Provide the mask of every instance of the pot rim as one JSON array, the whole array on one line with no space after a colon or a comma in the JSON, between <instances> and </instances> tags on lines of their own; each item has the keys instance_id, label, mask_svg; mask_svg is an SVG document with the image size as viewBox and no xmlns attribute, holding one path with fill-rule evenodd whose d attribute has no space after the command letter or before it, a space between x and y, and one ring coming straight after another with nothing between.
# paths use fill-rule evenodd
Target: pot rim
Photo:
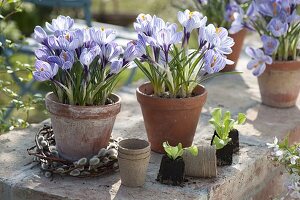
<instances>
[{"instance_id":1,"label":"pot rim","mask_svg":"<svg viewBox=\"0 0 300 200\"><path fill-rule=\"evenodd\" d=\"M146 153L150 152L150 143L148 141L140 139L134 138L130 138L128 139L124 139L121 141L119 143L118 151L122 154L130 155L131 154L137 155L142 154L148 154ZM122 146L122 143L126 142L130 142L130 141L135 143L138 142L140 144L145 145L147 145L141 148L139 148L133 149L135 148L130 148ZM145 144L142 144L143 143Z\"/></svg>"},{"instance_id":2,"label":"pot rim","mask_svg":"<svg viewBox=\"0 0 300 200\"><path fill-rule=\"evenodd\" d=\"M299 70L300 68L300 61L298 58L297 60L281 61L276 61L276 60L271 64L266 66L266 70L271 70L288 71L292 71Z\"/></svg>"},{"instance_id":3,"label":"pot rim","mask_svg":"<svg viewBox=\"0 0 300 200\"><path fill-rule=\"evenodd\" d=\"M46 107L49 113L53 115L67 118L78 119L86 119L84 120L93 119L106 119L114 117L120 112L121 106L121 99L118 95L114 94L112 94L114 98L116 98L117 99L115 103L106 105L90 106L82 106L66 104L61 103L57 101L56 102L57 98L52 91L46 95L45 100Z\"/></svg>"},{"instance_id":4,"label":"pot rim","mask_svg":"<svg viewBox=\"0 0 300 200\"><path fill-rule=\"evenodd\" d=\"M196 88L198 86L204 89L204 92L195 96L184 98L164 98L146 94L141 91L140 92L140 87L144 86L145 85L149 85L147 84L153 85L149 82L146 82L144 83L138 87L137 86L136 93L137 93L142 96L148 98L156 99L162 101L184 101L188 99L201 98L207 96L207 92L206 88L202 85L201 84L197 84Z\"/></svg>"},{"instance_id":5,"label":"pot rim","mask_svg":"<svg viewBox=\"0 0 300 200\"><path fill-rule=\"evenodd\" d=\"M59 102L54 100L53 98L54 98L58 99L57 98L53 92L48 92L45 97L46 100L54 104L66 107L72 106L71 107L83 108L81 109L88 108L94 108L105 107L109 107L113 105L120 104L121 100L122 100L120 96L114 93L111 93L111 95L116 97L118 100L112 104L102 105L85 106L76 105L66 104Z\"/></svg>"}]
</instances>

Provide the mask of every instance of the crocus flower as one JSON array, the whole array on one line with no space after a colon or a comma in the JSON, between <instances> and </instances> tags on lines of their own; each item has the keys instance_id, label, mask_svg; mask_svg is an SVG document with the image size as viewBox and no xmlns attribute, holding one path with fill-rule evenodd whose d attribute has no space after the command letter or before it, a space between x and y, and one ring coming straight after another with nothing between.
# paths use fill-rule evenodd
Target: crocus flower
<instances>
[{"instance_id":1,"label":"crocus flower","mask_svg":"<svg viewBox=\"0 0 300 200\"><path fill-rule=\"evenodd\" d=\"M100 29L91 28L90 31L90 35L91 39L97 43L97 44L102 45L112 42L115 38L116 36L115 32L111 29L100 28Z\"/></svg>"},{"instance_id":2,"label":"crocus flower","mask_svg":"<svg viewBox=\"0 0 300 200\"><path fill-rule=\"evenodd\" d=\"M129 42L131 43L128 43L126 48L124 52L124 61L127 63L132 61L136 58L139 53L137 50L136 45L134 42Z\"/></svg>"},{"instance_id":3,"label":"crocus flower","mask_svg":"<svg viewBox=\"0 0 300 200\"><path fill-rule=\"evenodd\" d=\"M157 44L164 50L162 51L168 52L171 45L174 44L178 43L182 40L183 34L182 32L175 32L174 29L169 29L165 28L161 30L157 33L156 40L157 38Z\"/></svg>"},{"instance_id":4,"label":"crocus flower","mask_svg":"<svg viewBox=\"0 0 300 200\"><path fill-rule=\"evenodd\" d=\"M110 74L115 74L119 72L124 65L123 64L123 60L116 60L111 63L111 67Z\"/></svg>"},{"instance_id":5,"label":"crocus flower","mask_svg":"<svg viewBox=\"0 0 300 200\"><path fill-rule=\"evenodd\" d=\"M221 53L222 54L230 54L232 53L232 49L231 48L234 44L234 40L230 37L228 35L228 31L224 28L223 27L217 28L212 24L210 24L206 27L204 36L203 36L207 41L209 45L209 48L213 49Z\"/></svg>"},{"instance_id":6,"label":"crocus flower","mask_svg":"<svg viewBox=\"0 0 300 200\"><path fill-rule=\"evenodd\" d=\"M64 70L66 70L71 69L74 63L74 54L72 52L66 51L63 50L60 54L59 56L49 56L47 59L48 62L51 63L56 64Z\"/></svg>"},{"instance_id":7,"label":"crocus flower","mask_svg":"<svg viewBox=\"0 0 300 200\"><path fill-rule=\"evenodd\" d=\"M50 50L48 50L50 49L44 46L42 46L42 47L36 50L35 51L35 55L37 59L38 57L38 59L43 61L47 61L48 57L51 56L52 56L52 54Z\"/></svg>"},{"instance_id":8,"label":"crocus flower","mask_svg":"<svg viewBox=\"0 0 300 200\"><path fill-rule=\"evenodd\" d=\"M253 75L257 76L261 75L264 71L266 67L266 64L271 64L272 62L272 58L269 56L264 54L264 52L260 49L254 49L250 47L247 47L246 49L246 53L253 59L248 63L247 68L250 70L254 69L253 74Z\"/></svg>"},{"instance_id":9,"label":"crocus flower","mask_svg":"<svg viewBox=\"0 0 300 200\"><path fill-rule=\"evenodd\" d=\"M218 72L224 68L226 64L226 61L224 57L219 53L211 49L205 53L204 60L204 68L207 73L210 74Z\"/></svg>"},{"instance_id":10,"label":"crocus flower","mask_svg":"<svg viewBox=\"0 0 300 200\"><path fill-rule=\"evenodd\" d=\"M268 55L272 55L274 51L276 51L279 45L279 41L276 39L272 37L265 35L264 34L261 38L261 39L263 43L264 52Z\"/></svg>"},{"instance_id":11,"label":"crocus flower","mask_svg":"<svg viewBox=\"0 0 300 200\"><path fill-rule=\"evenodd\" d=\"M267 28L275 37L279 37L285 34L286 34L286 33L288 29L288 25L287 23L283 23L280 19L277 18L273 18L269 23L267 26Z\"/></svg>"},{"instance_id":12,"label":"crocus flower","mask_svg":"<svg viewBox=\"0 0 300 200\"><path fill-rule=\"evenodd\" d=\"M90 65L96 57L96 56L100 54L101 51L99 46L94 46L93 48L89 49L85 48L83 49L81 54L79 58L80 62L84 65L86 66L90 66Z\"/></svg>"},{"instance_id":13,"label":"crocus flower","mask_svg":"<svg viewBox=\"0 0 300 200\"><path fill-rule=\"evenodd\" d=\"M66 30L70 30L73 26L74 24L74 20L68 16L63 16L59 15L56 19L53 19L51 24L47 22L46 23L46 27L49 31L54 33L57 36L61 34Z\"/></svg>"},{"instance_id":14,"label":"crocus flower","mask_svg":"<svg viewBox=\"0 0 300 200\"><path fill-rule=\"evenodd\" d=\"M37 60L35 64L35 70L37 70L33 72L33 77L34 75L35 80L39 81L43 81L52 80L57 73L58 71L58 66L55 64L51 66L49 63L39 60Z\"/></svg>"},{"instance_id":15,"label":"crocus flower","mask_svg":"<svg viewBox=\"0 0 300 200\"><path fill-rule=\"evenodd\" d=\"M46 40L47 40L47 35L43 28L40 26L36 26L34 30L34 38L37 42L42 43Z\"/></svg>"},{"instance_id":16,"label":"crocus flower","mask_svg":"<svg viewBox=\"0 0 300 200\"><path fill-rule=\"evenodd\" d=\"M177 15L178 19L178 20L183 27L184 27L186 32L189 33L191 33L192 30L206 25L207 19L207 17L205 17L203 18L202 14L196 11L192 12L188 10L186 10L183 12L179 11Z\"/></svg>"}]
</instances>

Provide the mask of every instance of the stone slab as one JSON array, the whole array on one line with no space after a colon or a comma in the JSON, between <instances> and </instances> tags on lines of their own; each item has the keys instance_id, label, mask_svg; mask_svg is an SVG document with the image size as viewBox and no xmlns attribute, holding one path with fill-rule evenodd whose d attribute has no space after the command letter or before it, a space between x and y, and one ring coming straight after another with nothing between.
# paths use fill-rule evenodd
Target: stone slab
<instances>
[{"instance_id":1,"label":"stone slab","mask_svg":"<svg viewBox=\"0 0 300 200\"><path fill-rule=\"evenodd\" d=\"M275 168L267 158L268 152L265 143L272 141L274 136L283 138L289 134L291 141L299 141L300 135L300 104L298 100L298 106L290 109L275 109L260 104L260 96L256 78L252 76L250 72L244 69L248 59L241 59L238 64L238 70L245 72L240 75L226 75L218 77L205 83L208 93L208 100L202 112L194 141L195 145L209 145L213 130L208 124L211 110L215 107L219 106L229 110L235 115L239 112L246 112L248 120L245 126L239 126L241 146L240 152L234 156L233 166L218 167L218 177L211 179L202 179L190 178L184 187L177 187L161 185L155 180L158 172L161 155L152 153L144 187L138 188L128 188L121 185L119 173L110 174L102 177L85 179L55 176L53 180L44 177L39 168L30 163L32 158L27 155L26 150L34 144L33 139L35 134L43 124L36 124L25 130L15 131L0 136L0 200L37 200L41 199L50 200L72 200L83 199L87 200L126 199L209 199L238 199L265 199L281 193L283 189L279 181L284 179L281 168ZM117 118L113 132L113 136L127 138L138 138L147 139L140 109L135 97L135 88L126 88L119 93L122 98L122 110ZM269 189L270 185L274 187Z\"/></svg>"}]
</instances>

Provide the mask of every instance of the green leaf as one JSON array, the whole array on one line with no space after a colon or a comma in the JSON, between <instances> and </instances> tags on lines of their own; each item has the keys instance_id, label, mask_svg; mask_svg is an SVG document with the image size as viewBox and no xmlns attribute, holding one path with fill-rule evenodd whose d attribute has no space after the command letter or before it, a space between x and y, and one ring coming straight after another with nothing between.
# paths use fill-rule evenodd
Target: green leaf
<instances>
[{"instance_id":1,"label":"green leaf","mask_svg":"<svg viewBox=\"0 0 300 200\"><path fill-rule=\"evenodd\" d=\"M211 113L212 117L217 124L221 124L222 112L221 108L215 108Z\"/></svg>"},{"instance_id":2,"label":"green leaf","mask_svg":"<svg viewBox=\"0 0 300 200\"><path fill-rule=\"evenodd\" d=\"M198 148L197 147L193 145L194 146L189 147L188 149L189 151L193 156L197 156L198 154Z\"/></svg>"},{"instance_id":3,"label":"green leaf","mask_svg":"<svg viewBox=\"0 0 300 200\"><path fill-rule=\"evenodd\" d=\"M240 124L240 125L245 123L247 118L246 119L246 115L243 113L238 113L237 123Z\"/></svg>"}]
</instances>

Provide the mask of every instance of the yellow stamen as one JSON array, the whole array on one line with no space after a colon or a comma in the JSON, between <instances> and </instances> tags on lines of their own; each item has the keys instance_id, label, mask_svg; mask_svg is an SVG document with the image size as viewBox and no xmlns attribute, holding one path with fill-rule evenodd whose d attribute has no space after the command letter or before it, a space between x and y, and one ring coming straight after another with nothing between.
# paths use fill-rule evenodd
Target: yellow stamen
<instances>
[{"instance_id":1,"label":"yellow stamen","mask_svg":"<svg viewBox=\"0 0 300 200\"><path fill-rule=\"evenodd\" d=\"M194 14L194 12L189 12L189 19L191 19Z\"/></svg>"},{"instance_id":2,"label":"yellow stamen","mask_svg":"<svg viewBox=\"0 0 300 200\"><path fill-rule=\"evenodd\" d=\"M102 32L103 31L106 29L103 27L100 28Z\"/></svg>"},{"instance_id":3,"label":"yellow stamen","mask_svg":"<svg viewBox=\"0 0 300 200\"><path fill-rule=\"evenodd\" d=\"M143 21L146 20L146 16L144 15L145 14L141 15L141 18Z\"/></svg>"},{"instance_id":4,"label":"yellow stamen","mask_svg":"<svg viewBox=\"0 0 300 200\"><path fill-rule=\"evenodd\" d=\"M216 28L216 33L219 34L220 33L222 29L220 28Z\"/></svg>"},{"instance_id":5,"label":"yellow stamen","mask_svg":"<svg viewBox=\"0 0 300 200\"><path fill-rule=\"evenodd\" d=\"M67 53L65 52L63 52L63 58L66 62L67 58Z\"/></svg>"},{"instance_id":6,"label":"yellow stamen","mask_svg":"<svg viewBox=\"0 0 300 200\"><path fill-rule=\"evenodd\" d=\"M68 32L65 36L66 39L69 40L70 40L70 36Z\"/></svg>"},{"instance_id":7,"label":"yellow stamen","mask_svg":"<svg viewBox=\"0 0 300 200\"><path fill-rule=\"evenodd\" d=\"M277 6L277 3L275 1L273 4L273 14L276 15L277 15L277 8L276 10Z\"/></svg>"},{"instance_id":8,"label":"yellow stamen","mask_svg":"<svg viewBox=\"0 0 300 200\"><path fill-rule=\"evenodd\" d=\"M44 68L40 68L41 73L43 70L44 72Z\"/></svg>"}]
</instances>

